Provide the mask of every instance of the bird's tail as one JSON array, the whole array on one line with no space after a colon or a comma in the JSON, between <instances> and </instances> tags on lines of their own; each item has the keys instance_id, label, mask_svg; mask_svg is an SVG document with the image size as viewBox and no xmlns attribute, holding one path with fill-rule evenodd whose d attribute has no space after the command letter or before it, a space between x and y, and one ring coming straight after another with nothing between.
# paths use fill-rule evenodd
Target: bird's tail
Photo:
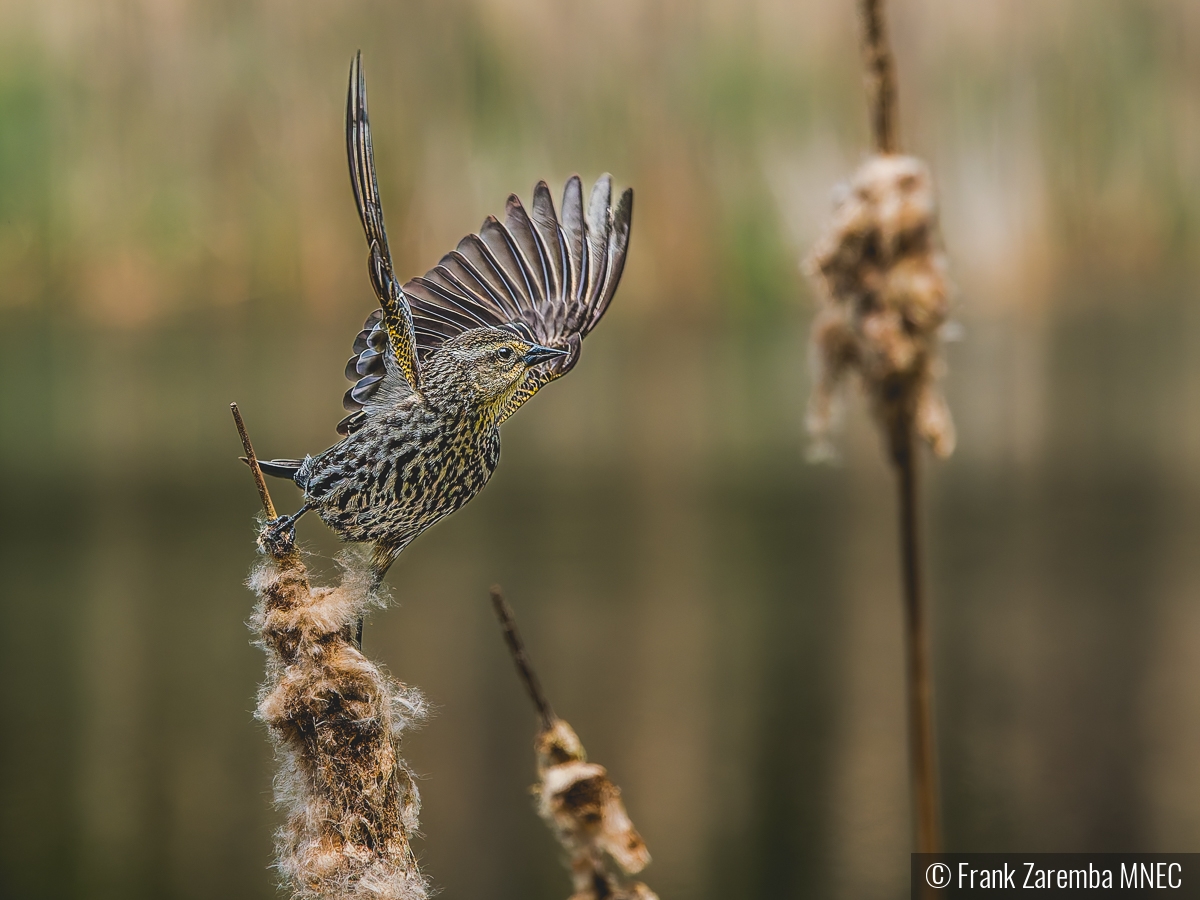
<instances>
[{"instance_id":1,"label":"bird's tail","mask_svg":"<svg viewBox=\"0 0 1200 900\"><path fill-rule=\"evenodd\" d=\"M286 459L277 459L273 460L258 460L259 466L264 473L274 477L295 480L296 475L302 464L302 460ZM243 462L248 462L245 458L241 458Z\"/></svg>"}]
</instances>

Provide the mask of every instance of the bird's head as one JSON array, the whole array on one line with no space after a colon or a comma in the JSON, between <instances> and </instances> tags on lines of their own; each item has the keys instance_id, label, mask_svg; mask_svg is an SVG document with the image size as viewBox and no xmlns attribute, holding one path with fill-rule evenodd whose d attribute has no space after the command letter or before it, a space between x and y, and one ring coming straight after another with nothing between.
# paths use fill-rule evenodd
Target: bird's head
<instances>
[{"instance_id":1,"label":"bird's head","mask_svg":"<svg viewBox=\"0 0 1200 900\"><path fill-rule=\"evenodd\" d=\"M542 346L522 339L511 331L501 328L479 328L466 331L447 340L430 359L425 391L431 400L462 404L477 408L500 410L514 394L529 369L539 364L568 355L568 351Z\"/></svg>"}]
</instances>

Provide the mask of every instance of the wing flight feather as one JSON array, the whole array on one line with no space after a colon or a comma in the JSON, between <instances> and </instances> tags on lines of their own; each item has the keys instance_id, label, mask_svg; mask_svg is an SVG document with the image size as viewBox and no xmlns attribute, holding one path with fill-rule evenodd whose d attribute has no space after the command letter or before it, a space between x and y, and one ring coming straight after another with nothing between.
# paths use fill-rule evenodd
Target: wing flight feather
<instances>
[{"instance_id":1,"label":"wing flight feather","mask_svg":"<svg viewBox=\"0 0 1200 900\"><path fill-rule=\"evenodd\" d=\"M367 106L366 88L360 53L356 55L351 67L346 112L346 135L351 181L357 208L369 248L368 268L372 285L383 309L380 323L387 336L391 355L402 376L413 390L420 390L420 371L411 308L395 274L385 229L376 173Z\"/></svg>"},{"instance_id":2,"label":"wing flight feather","mask_svg":"<svg viewBox=\"0 0 1200 900\"><path fill-rule=\"evenodd\" d=\"M624 190L613 207L611 175L604 175L594 184L585 211L582 183L576 175L565 184L559 217L545 181L535 185L530 212L514 194L506 202L504 221L488 216L477 234L468 235L431 270L401 286L395 275L384 225L374 162L360 53L352 63L347 106L347 146L355 200L369 248L369 274L381 307L369 316L355 342L345 373L354 383L343 403L352 414L338 426L342 434L354 429L366 414L363 410L381 387L421 389L421 364L447 340L467 330L483 327L506 327L530 341L569 351L566 357L532 368L502 418L506 418L547 383L567 373L577 362L582 341L606 312L622 275L628 246L632 208L632 189Z\"/></svg>"}]
</instances>

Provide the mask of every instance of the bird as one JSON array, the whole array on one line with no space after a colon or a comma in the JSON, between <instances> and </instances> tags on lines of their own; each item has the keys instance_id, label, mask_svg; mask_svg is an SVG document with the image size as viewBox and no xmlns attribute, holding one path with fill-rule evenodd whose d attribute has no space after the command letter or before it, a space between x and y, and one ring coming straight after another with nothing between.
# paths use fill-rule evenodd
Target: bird
<instances>
[{"instance_id":1,"label":"bird","mask_svg":"<svg viewBox=\"0 0 1200 900\"><path fill-rule=\"evenodd\" d=\"M620 282L629 241L633 193L627 188L613 205L611 175L597 179L585 208L581 178L575 175L566 182L558 215L546 182L536 184L530 211L513 194L508 197L503 222L489 215L477 233L468 235L430 271L401 285L396 276L386 234L373 154L361 50L351 63L346 114L346 138L353 194L368 246L368 272L380 306L365 321L345 371L353 384L342 401L348 414L336 427L343 438L323 452L302 458L259 461L265 474L293 480L304 492L299 511L269 522L261 537L267 547L292 547L297 519L312 510L344 541L371 544L369 571L378 584L403 550L421 533L474 498L493 474L500 457L500 426L545 385L568 373L578 362L582 342L604 315Z\"/></svg>"}]
</instances>

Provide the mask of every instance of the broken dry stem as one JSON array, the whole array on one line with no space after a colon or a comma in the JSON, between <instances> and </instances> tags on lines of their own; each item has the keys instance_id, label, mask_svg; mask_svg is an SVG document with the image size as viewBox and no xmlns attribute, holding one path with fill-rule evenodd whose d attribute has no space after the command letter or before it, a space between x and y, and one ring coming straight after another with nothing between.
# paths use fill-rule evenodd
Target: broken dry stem
<instances>
[{"instance_id":1,"label":"broken dry stem","mask_svg":"<svg viewBox=\"0 0 1200 900\"><path fill-rule=\"evenodd\" d=\"M493 586L491 590L491 600L505 639L519 676L539 715L543 731L550 730L554 725L556 717L543 691L539 680L527 656L522 639L516 625L514 615L498 586Z\"/></svg>"},{"instance_id":2,"label":"broken dry stem","mask_svg":"<svg viewBox=\"0 0 1200 900\"><path fill-rule=\"evenodd\" d=\"M534 742L539 783L533 788L538 812L566 852L574 890L570 900L657 900L657 896L644 884L625 877L641 871L650 861L648 849L626 812L619 788L611 781L604 766L589 762L583 746L570 724L554 715L525 651L513 614L498 587L491 588L493 606L520 677L539 714L542 726Z\"/></svg>"}]
</instances>

